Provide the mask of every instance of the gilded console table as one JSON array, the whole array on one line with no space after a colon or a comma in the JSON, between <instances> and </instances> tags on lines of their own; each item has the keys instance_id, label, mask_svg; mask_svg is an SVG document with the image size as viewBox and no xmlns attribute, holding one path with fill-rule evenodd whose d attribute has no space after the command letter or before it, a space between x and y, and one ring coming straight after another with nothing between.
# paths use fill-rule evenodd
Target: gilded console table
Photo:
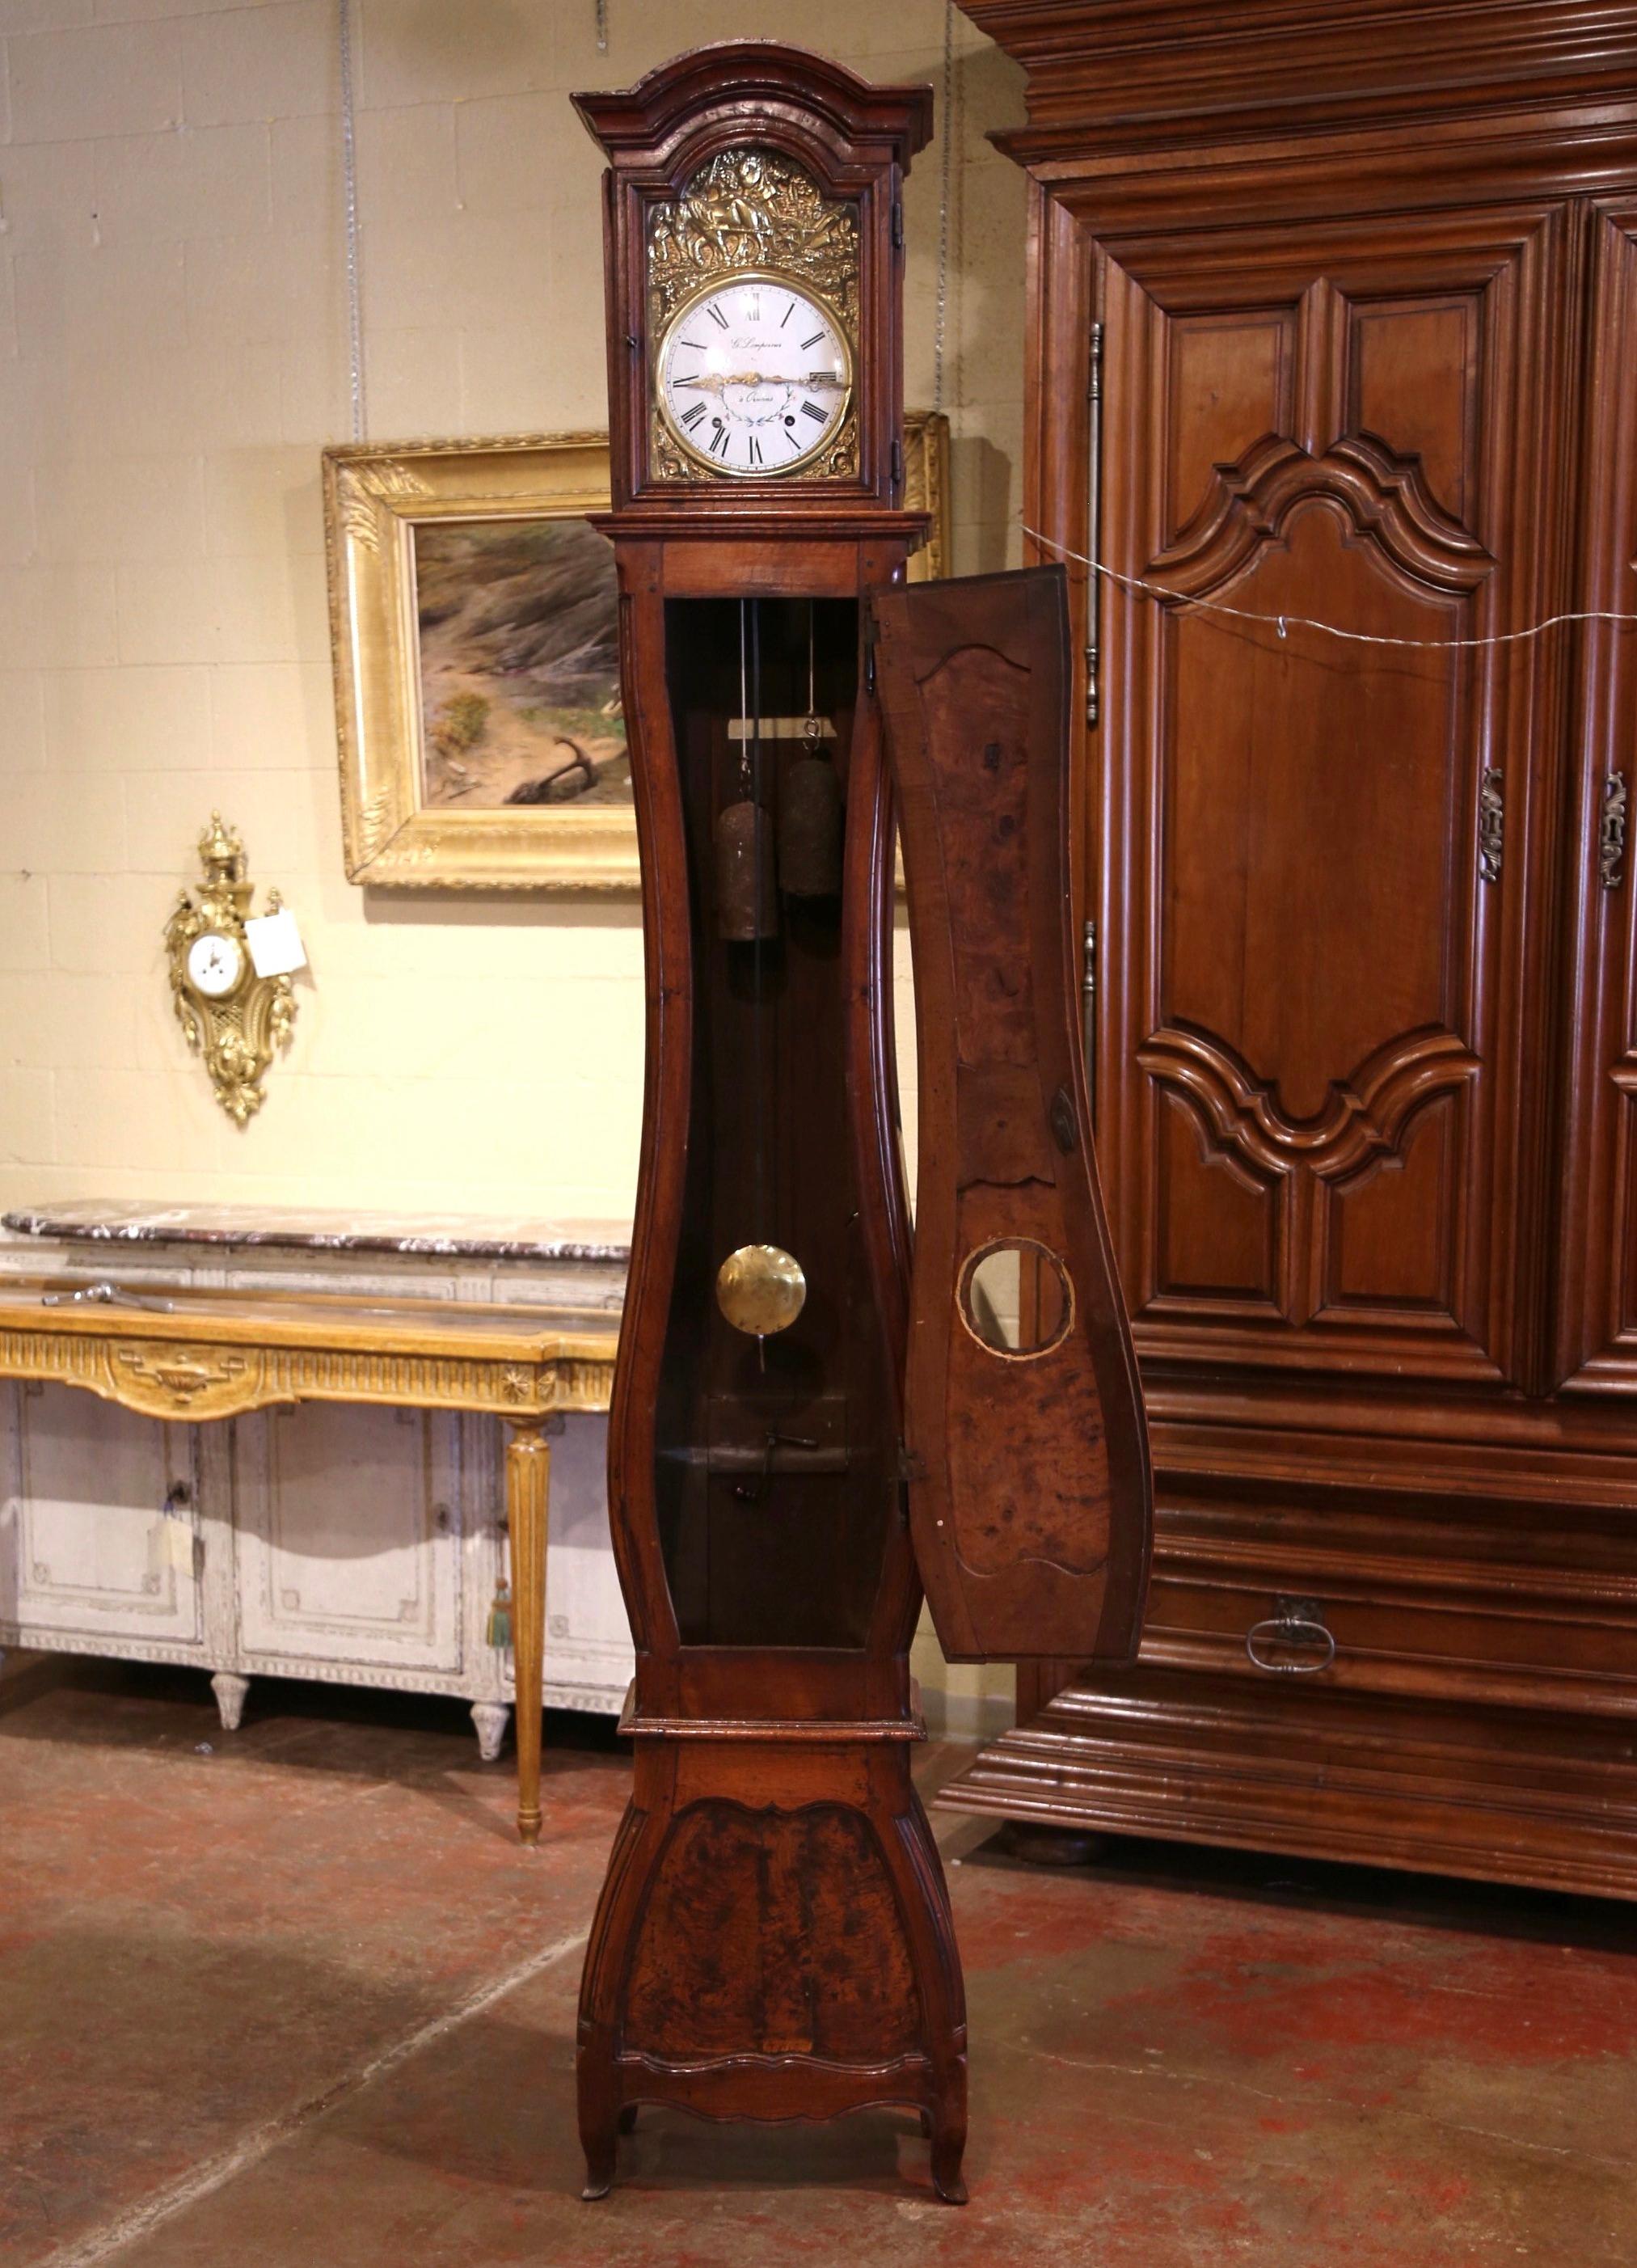
<instances>
[{"instance_id":1,"label":"gilded console table","mask_svg":"<svg viewBox=\"0 0 1637 2268\"><path fill-rule=\"evenodd\" d=\"M77 1386L149 1418L195 1424L312 1400L404 1405L497 1417L506 1424L506 1514L510 1540L520 1835L526 1843L539 1839L550 1439L569 1412L607 1410L618 1318L593 1311L406 1298L166 1287L162 1292L69 1277L11 1278L0 1285L0 1376Z\"/></svg>"}]
</instances>

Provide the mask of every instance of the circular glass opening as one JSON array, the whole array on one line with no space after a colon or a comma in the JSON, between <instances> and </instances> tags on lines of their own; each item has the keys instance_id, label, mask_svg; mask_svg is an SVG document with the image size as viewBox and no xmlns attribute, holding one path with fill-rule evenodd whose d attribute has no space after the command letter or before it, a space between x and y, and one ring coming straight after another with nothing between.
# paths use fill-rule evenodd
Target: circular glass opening
<instances>
[{"instance_id":1,"label":"circular glass opening","mask_svg":"<svg viewBox=\"0 0 1637 2268\"><path fill-rule=\"evenodd\" d=\"M1040 1355L1056 1345L1067 1333L1073 1318L1073 1288L1064 1263L1049 1248L1031 1239L1001 1240L979 1248L967 1260L960 1275L958 1300L963 1322L980 1343L998 1354L1016 1358Z\"/></svg>"}]
</instances>

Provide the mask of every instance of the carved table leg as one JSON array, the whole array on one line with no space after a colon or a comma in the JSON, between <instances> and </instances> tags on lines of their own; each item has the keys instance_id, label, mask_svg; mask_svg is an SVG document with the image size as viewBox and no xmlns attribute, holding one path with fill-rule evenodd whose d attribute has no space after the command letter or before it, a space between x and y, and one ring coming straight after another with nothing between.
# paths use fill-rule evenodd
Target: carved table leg
<instances>
[{"instance_id":1,"label":"carved table leg","mask_svg":"<svg viewBox=\"0 0 1637 2268\"><path fill-rule=\"evenodd\" d=\"M471 1714L478 1738L481 1760L486 1763L496 1762L501 1753L506 1727L510 1712L504 1703L480 1702L472 1705Z\"/></svg>"},{"instance_id":2,"label":"carved table leg","mask_svg":"<svg viewBox=\"0 0 1637 2268\"><path fill-rule=\"evenodd\" d=\"M544 1676L545 1590L550 1460L548 1432L561 1432L563 1420L541 1414L510 1420L506 1454L506 1498L510 1550L518 1790L518 1830L525 1844L537 1843L540 1833L540 1749Z\"/></svg>"},{"instance_id":3,"label":"carved table leg","mask_svg":"<svg viewBox=\"0 0 1637 2268\"><path fill-rule=\"evenodd\" d=\"M213 1692L217 1704L222 1727L226 1732L237 1732L240 1727L244 1706L251 1681L246 1676L224 1671L214 1674L210 1681Z\"/></svg>"}]
</instances>

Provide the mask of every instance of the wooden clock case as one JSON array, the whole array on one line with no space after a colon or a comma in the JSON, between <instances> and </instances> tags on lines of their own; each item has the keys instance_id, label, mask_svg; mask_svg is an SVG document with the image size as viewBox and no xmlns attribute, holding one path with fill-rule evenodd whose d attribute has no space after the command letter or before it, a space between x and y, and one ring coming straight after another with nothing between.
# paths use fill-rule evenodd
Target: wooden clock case
<instances>
[{"instance_id":1,"label":"wooden clock case","mask_svg":"<svg viewBox=\"0 0 1637 2268\"><path fill-rule=\"evenodd\" d=\"M648 2102L720 2117L811 2118L890 2102L921 2113L939 2195L959 2202L966 2112L964 1995L941 1865L910 1776L911 1743L923 1735L907 1664L925 1580L949 1647L971 1655L1002 1639L1130 1653L1146 1565L1146 1453L1122 1312L1106 1264L1074 1042L1062 913L1064 736L1031 734L1065 674L1066 610L1032 578L966 685L996 767L942 847L935 755L922 736L904 574L925 524L901 508L901 175L931 127L929 89L870 85L825 60L769 43L728 43L678 59L626 92L576 98L605 152L613 507L601 521L618 559L624 698L641 850L648 996L646 1101L633 1256L611 1415L609 1498L614 1548L635 1643L634 1787L587 1948L577 2047L588 2198L609 2189L618 2137ZM1077 1300L1049 1366L1096 1430L1097 1477L1058 1505L1051 1535L978 1535L970 1464L944 1455L958 1326L951 1322L958 1128L973 1182L998 1171L991 1232L1020 1177L1074 1277ZM950 1176L949 1234L927 1244L914 1299L923 1425L907 1447L903 1394L913 1298L890 1005L894 828L875 674L892 672L918 826L907 850L983 864L961 827L1016 826L1035 763L1034 821L1003 860L986 931L1026 1001L997 1043L1010 1067L958 1099L945 1037L921 1177ZM747 482L669 460L650 390L654 342L678 291L677 261L710 276L749 267L823 284L852 332L855 382L848 425L815 468ZM750 711L767 809L778 807L793 749L761 720L826 718L846 807L839 891L779 898L776 934L751 944L723 935L712 852L718 814L744 794ZM759 1341L729 1327L714 1295L723 1257L752 1241L778 1244L806 1270L807 1303L789 1329ZM1046 976L1029 995L1027 909L1046 888ZM1033 1373L996 1362L1024 1426ZM1110 1548L1110 1472L1135 1507ZM1056 1140L1035 1062L1052 1055ZM1034 1130L1007 1132L1032 1079ZM1040 1453L1074 1472L1061 1440Z\"/></svg>"}]
</instances>

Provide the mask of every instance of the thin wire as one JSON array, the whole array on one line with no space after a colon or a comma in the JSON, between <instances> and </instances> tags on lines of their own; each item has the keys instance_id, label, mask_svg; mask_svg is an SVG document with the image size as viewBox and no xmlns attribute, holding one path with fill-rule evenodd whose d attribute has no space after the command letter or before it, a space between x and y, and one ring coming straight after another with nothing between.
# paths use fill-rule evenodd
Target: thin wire
<instances>
[{"instance_id":1,"label":"thin wire","mask_svg":"<svg viewBox=\"0 0 1637 2268\"><path fill-rule=\"evenodd\" d=\"M1274 625L1282 638L1292 627L1303 627L1347 642L1373 645L1430 651L1491 647L1531 639L1560 624L1578 622L1637 623L1637 613L1603 609L1563 611L1523 629L1487 636L1444 639L1422 639L1362 632L1296 614L1274 614L1238 608L1219 600L1188 596L1141 577L1127 575L1068 547L1025 524L1022 532L1046 549L1078 563L1124 588L1182 607Z\"/></svg>"},{"instance_id":2,"label":"thin wire","mask_svg":"<svg viewBox=\"0 0 1637 2268\"><path fill-rule=\"evenodd\" d=\"M943 144L941 153L940 205L935 324L935 372L932 405L935 411L942 409L943 398L946 322L948 291L952 152L955 130L954 103L954 55L955 0L946 0L943 63Z\"/></svg>"},{"instance_id":3,"label":"thin wire","mask_svg":"<svg viewBox=\"0 0 1637 2268\"><path fill-rule=\"evenodd\" d=\"M759 1239L772 1242L767 1202L767 1096L765 1073L763 969L763 862L765 823L761 798L761 674L760 601L750 601L752 724L751 792L752 806L753 990L754 1070L757 1092L756 1202Z\"/></svg>"},{"instance_id":4,"label":"thin wire","mask_svg":"<svg viewBox=\"0 0 1637 2268\"><path fill-rule=\"evenodd\" d=\"M608 44L607 0L596 0L595 9L596 46L598 53L606 53Z\"/></svg>"},{"instance_id":5,"label":"thin wire","mask_svg":"<svg viewBox=\"0 0 1637 2268\"><path fill-rule=\"evenodd\" d=\"M366 438L366 426L363 343L360 246L356 168L353 49L350 0L339 0L339 33L346 247L346 273L348 297L352 439L358 444Z\"/></svg>"}]
</instances>

